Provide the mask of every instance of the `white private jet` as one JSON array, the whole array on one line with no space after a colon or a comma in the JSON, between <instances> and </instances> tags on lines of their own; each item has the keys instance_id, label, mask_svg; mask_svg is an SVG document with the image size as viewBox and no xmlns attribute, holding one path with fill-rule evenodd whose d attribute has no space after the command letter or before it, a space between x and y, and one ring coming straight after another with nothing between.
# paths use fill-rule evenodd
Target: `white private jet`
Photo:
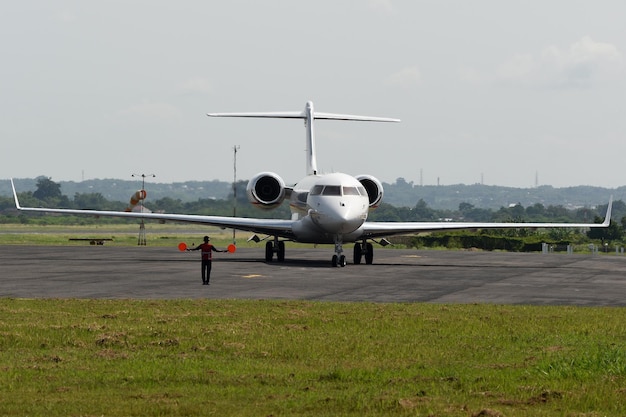
<instances>
[{"instance_id":1,"label":"white private jet","mask_svg":"<svg viewBox=\"0 0 626 417\"><path fill-rule=\"evenodd\" d=\"M373 264L373 240L380 239L377 243L384 245L388 243L384 238L395 235L445 230L501 228L583 228L608 227L611 215L612 197L609 201L604 223L489 223L467 222L367 222L368 212L379 205L383 197L383 187L378 179L370 175L353 176L341 173L322 174L318 172L316 160L314 130L314 119L321 119L388 122L400 122L396 119L315 112L312 102L307 102L303 112L229 113L208 113L212 117L288 118L304 119L306 131L306 177L292 186L287 186L278 174L271 172L262 172L254 176L247 185L247 195L250 202L260 208L271 209L280 205L285 199L289 199L292 216L289 220L174 214L21 207L12 181L16 207L21 211L134 218L193 223L236 229L265 235L271 239L266 242L265 260L270 263L275 255L279 262L285 259L285 241L319 244L334 244L333 266L345 266L347 262L343 250L343 243L354 242L353 262L359 265L364 257L366 264ZM261 241L256 235L251 240Z\"/></svg>"}]
</instances>

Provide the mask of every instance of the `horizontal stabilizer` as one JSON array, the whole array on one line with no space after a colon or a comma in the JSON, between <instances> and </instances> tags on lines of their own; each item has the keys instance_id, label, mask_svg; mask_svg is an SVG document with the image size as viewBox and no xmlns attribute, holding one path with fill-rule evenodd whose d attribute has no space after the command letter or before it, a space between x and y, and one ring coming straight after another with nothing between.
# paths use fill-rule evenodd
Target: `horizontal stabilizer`
<instances>
[{"instance_id":1,"label":"horizontal stabilizer","mask_svg":"<svg viewBox=\"0 0 626 417\"><path fill-rule=\"evenodd\" d=\"M280 118L311 119L332 120L355 121L392 122L400 122L400 119L381 117L362 116L356 115L330 113L318 112L314 111L313 103L309 101L306 104L304 111L263 112L239 112L217 113L207 113L208 116L213 117L227 117L262 118Z\"/></svg>"},{"instance_id":2,"label":"horizontal stabilizer","mask_svg":"<svg viewBox=\"0 0 626 417\"><path fill-rule=\"evenodd\" d=\"M305 112L295 112L263 112L225 113L207 113L208 116L213 117L227 117L260 118L282 118L307 119ZM400 122L401 119L352 115L315 112L312 115L314 119L325 120L359 121L390 122Z\"/></svg>"},{"instance_id":3,"label":"horizontal stabilizer","mask_svg":"<svg viewBox=\"0 0 626 417\"><path fill-rule=\"evenodd\" d=\"M315 112L313 115L315 119L337 120L350 121L363 121L386 122L400 122L400 119L379 117L364 116L352 115L341 114L327 113Z\"/></svg>"},{"instance_id":4,"label":"horizontal stabilizer","mask_svg":"<svg viewBox=\"0 0 626 417\"><path fill-rule=\"evenodd\" d=\"M292 111L290 112L254 112L232 113L207 113L208 116L213 117L226 117L259 118L292 118L299 119L306 118L303 112L296 112Z\"/></svg>"}]
</instances>

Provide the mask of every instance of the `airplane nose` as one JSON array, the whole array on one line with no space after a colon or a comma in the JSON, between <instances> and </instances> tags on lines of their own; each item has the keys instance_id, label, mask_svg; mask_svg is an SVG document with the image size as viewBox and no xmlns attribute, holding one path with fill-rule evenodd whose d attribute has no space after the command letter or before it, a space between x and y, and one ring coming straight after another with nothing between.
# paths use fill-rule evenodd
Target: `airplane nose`
<instances>
[{"instance_id":1,"label":"airplane nose","mask_svg":"<svg viewBox=\"0 0 626 417\"><path fill-rule=\"evenodd\" d=\"M327 232L335 234L338 233L344 234L352 232L360 227L364 221L364 219L360 212L358 213L348 205L341 203L340 204L325 207L323 211L315 211L311 216L315 222L319 226Z\"/></svg>"}]
</instances>

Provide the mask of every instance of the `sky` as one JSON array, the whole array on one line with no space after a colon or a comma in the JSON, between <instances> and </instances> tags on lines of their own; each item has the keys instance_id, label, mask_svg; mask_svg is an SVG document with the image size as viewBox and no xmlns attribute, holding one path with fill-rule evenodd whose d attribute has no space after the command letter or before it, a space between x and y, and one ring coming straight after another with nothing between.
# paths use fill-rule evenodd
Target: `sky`
<instances>
[{"instance_id":1,"label":"sky","mask_svg":"<svg viewBox=\"0 0 626 417\"><path fill-rule=\"evenodd\" d=\"M394 183L398 177L418 185L484 184L515 187L591 185L612 188L626 185L623 163L626 156L626 3L621 0L578 1L425 0L265 1L106 1L32 0L0 3L0 137L0 179L46 176L57 182L99 178L131 179L132 175L155 175L146 181L163 182L233 180L236 154L237 180L248 179L262 171L273 171L291 185L305 176L305 132L301 120L209 118L207 112L300 111L310 99L317 111L398 118L401 124L317 120L315 127L319 171L373 175L383 182Z\"/></svg>"}]
</instances>

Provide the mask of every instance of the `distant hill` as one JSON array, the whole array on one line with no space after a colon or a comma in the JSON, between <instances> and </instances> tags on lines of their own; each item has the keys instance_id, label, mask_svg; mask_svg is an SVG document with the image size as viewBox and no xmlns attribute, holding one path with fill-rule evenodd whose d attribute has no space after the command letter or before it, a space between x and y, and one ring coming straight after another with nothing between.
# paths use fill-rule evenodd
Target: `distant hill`
<instances>
[{"instance_id":1,"label":"distant hill","mask_svg":"<svg viewBox=\"0 0 626 417\"><path fill-rule=\"evenodd\" d=\"M166 197L185 202L194 201L201 199L226 199L232 192L232 183L223 182L216 180L212 181L190 181L182 183L160 183L146 182L145 186L149 199L157 200ZM133 180L107 179L94 179L79 182L67 181L54 181L61 185L61 192L71 198L77 193L85 194L92 193L99 193L108 200L127 202L133 193L141 188L141 181ZM37 179L14 179L16 187L19 192L36 191ZM12 196L10 180L0 181L0 195L7 196Z\"/></svg>"},{"instance_id":2,"label":"distant hill","mask_svg":"<svg viewBox=\"0 0 626 417\"><path fill-rule=\"evenodd\" d=\"M478 208L489 209L497 209L518 203L525 207L537 204L548 205L561 205L567 208L590 207L607 203L610 195L614 196L615 200L626 200L626 187L611 189L601 187L583 186L556 188L547 185L531 188L518 188L476 184L471 185L419 186L399 178L394 184L383 183L385 195L383 201L397 207L414 207L420 199L433 209L457 210L460 203L468 203ZM167 197L184 202L196 201L200 199L226 199L232 196L232 183L214 180L210 181L193 181L173 183L146 182L148 200ZM141 188L141 182L136 180L104 179L94 179L79 182L67 181L57 181L61 186L62 193L72 198L76 194L99 193L108 200L126 202L135 191ZM36 191L37 179L14 179L19 192ZM0 180L0 196L12 196L9 180ZM245 187L246 181L240 181L238 185L238 195Z\"/></svg>"},{"instance_id":3,"label":"distant hill","mask_svg":"<svg viewBox=\"0 0 626 417\"><path fill-rule=\"evenodd\" d=\"M393 184L383 184L385 191L384 201L395 206L413 207L422 198L430 208L454 210L458 209L460 203L469 203L478 208L489 209L497 209L514 204L520 204L525 207L531 206L536 204L562 206L569 209L594 206L607 203L612 194L616 200L625 199L626 187L611 189L601 187L583 186L556 188L547 185L531 188L518 188L478 184L468 185L463 184L443 186L418 186L399 179Z\"/></svg>"}]
</instances>

